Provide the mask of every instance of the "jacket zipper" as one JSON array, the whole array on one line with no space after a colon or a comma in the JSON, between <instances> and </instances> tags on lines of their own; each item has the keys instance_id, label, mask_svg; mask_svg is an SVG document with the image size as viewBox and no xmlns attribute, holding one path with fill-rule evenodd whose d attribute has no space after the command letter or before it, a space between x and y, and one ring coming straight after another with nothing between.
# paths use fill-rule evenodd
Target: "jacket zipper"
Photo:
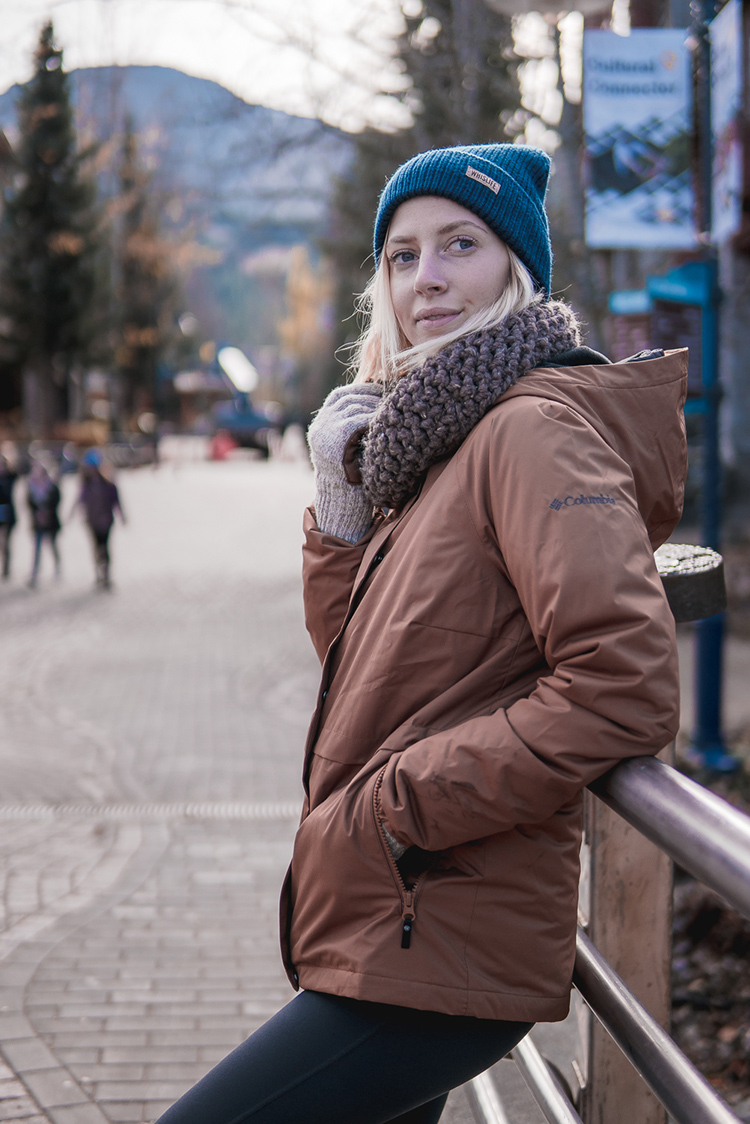
<instances>
[{"instance_id":1,"label":"jacket zipper","mask_svg":"<svg viewBox=\"0 0 750 1124\"><path fill-rule=\"evenodd\" d=\"M404 886L405 891L402 912L402 922L401 949L410 949L412 931L415 919L414 904L414 890L409 890Z\"/></svg>"},{"instance_id":2,"label":"jacket zipper","mask_svg":"<svg viewBox=\"0 0 750 1124\"><path fill-rule=\"evenodd\" d=\"M399 890L402 903L401 918L401 949L410 949L412 935L416 919L416 900L423 881L428 871L423 871L417 878L411 888L407 887L389 846L377 810L378 796L385 769L384 765L377 779L373 794L373 812L380 838Z\"/></svg>"},{"instance_id":3,"label":"jacket zipper","mask_svg":"<svg viewBox=\"0 0 750 1124\"><path fill-rule=\"evenodd\" d=\"M305 793L309 796L309 776L313 755L313 751L319 735L322 721L322 708L330 686L329 675L333 654L364 593L364 588L377 567L383 561L386 545L408 510L414 505L421 495L424 485L422 480L415 495L408 500L384 535L368 565L366 572L354 585L345 618L324 659L321 677L321 688L325 682L325 688L318 699L305 745L303 760L302 781ZM382 530L382 522L374 537Z\"/></svg>"},{"instance_id":4,"label":"jacket zipper","mask_svg":"<svg viewBox=\"0 0 750 1124\"><path fill-rule=\"evenodd\" d=\"M366 572L359 582L355 583L345 617L338 633L331 644L322 665L319 696L305 745L302 775L302 782L305 793L309 796L309 775L313 757L313 751L319 735L322 722L322 711L331 684L330 671L333 654L355 612L364 593L364 588L372 575L384 558L383 549L394 528L391 528L368 565Z\"/></svg>"}]
</instances>

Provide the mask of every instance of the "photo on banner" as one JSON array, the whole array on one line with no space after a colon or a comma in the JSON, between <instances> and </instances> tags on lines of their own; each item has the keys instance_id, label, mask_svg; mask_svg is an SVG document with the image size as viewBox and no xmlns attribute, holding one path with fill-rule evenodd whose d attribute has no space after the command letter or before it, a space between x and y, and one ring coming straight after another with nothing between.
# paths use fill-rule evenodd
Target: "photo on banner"
<instances>
[{"instance_id":1,"label":"photo on banner","mask_svg":"<svg viewBox=\"0 0 750 1124\"><path fill-rule=\"evenodd\" d=\"M712 237L715 242L724 242L739 230L742 218L742 150L739 132L738 117L742 104L742 12L739 0L730 0L710 24L711 70L711 120L713 147Z\"/></svg>"},{"instance_id":2,"label":"photo on banner","mask_svg":"<svg viewBox=\"0 0 750 1124\"><path fill-rule=\"evenodd\" d=\"M693 187L690 170L691 103L691 61L686 42L688 32L683 29L633 29L627 37L599 29L585 32L583 94L586 172L586 243L593 248L686 249L696 246Z\"/></svg>"}]
</instances>

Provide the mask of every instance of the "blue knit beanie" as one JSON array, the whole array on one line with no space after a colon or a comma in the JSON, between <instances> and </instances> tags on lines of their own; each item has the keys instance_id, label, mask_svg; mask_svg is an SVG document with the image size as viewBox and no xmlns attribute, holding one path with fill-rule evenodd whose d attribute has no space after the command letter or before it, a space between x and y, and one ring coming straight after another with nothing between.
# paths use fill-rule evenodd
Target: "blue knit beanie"
<instances>
[{"instance_id":1,"label":"blue knit beanie","mask_svg":"<svg viewBox=\"0 0 750 1124\"><path fill-rule=\"evenodd\" d=\"M544 201L550 168L550 159L542 150L516 144L489 144L435 149L417 155L398 168L386 185L379 200L374 232L374 255L378 265L391 218L401 203L418 196L441 196L460 204L478 216L514 251L529 270L538 287L549 296L551 283L552 249Z\"/></svg>"}]
</instances>

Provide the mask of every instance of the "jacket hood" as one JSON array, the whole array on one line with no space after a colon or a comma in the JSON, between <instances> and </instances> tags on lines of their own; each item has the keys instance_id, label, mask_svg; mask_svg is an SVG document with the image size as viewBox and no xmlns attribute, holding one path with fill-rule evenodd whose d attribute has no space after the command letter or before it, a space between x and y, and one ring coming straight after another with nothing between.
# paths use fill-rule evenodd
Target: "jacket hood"
<instances>
[{"instance_id":1,"label":"jacket hood","mask_svg":"<svg viewBox=\"0 0 750 1124\"><path fill-rule=\"evenodd\" d=\"M687 391L688 349L678 349L657 358L624 362L538 368L520 379L503 397L502 401L524 396L550 400L563 405L580 415L632 469L639 508L655 549L668 538L681 516L687 467L687 450L683 409Z\"/></svg>"}]
</instances>

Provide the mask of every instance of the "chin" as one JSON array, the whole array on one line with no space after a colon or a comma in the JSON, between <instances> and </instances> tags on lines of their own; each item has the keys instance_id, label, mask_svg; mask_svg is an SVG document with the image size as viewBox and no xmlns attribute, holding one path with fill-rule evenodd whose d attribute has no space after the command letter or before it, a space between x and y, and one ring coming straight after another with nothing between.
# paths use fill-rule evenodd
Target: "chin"
<instances>
[{"instance_id":1,"label":"chin","mask_svg":"<svg viewBox=\"0 0 750 1124\"><path fill-rule=\"evenodd\" d=\"M461 329L463 325L463 321L459 321L443 327L429 329L421 329L416 335L415 343L412 346L431 342L452 334Z\"/></svg>"}]
</instances>

